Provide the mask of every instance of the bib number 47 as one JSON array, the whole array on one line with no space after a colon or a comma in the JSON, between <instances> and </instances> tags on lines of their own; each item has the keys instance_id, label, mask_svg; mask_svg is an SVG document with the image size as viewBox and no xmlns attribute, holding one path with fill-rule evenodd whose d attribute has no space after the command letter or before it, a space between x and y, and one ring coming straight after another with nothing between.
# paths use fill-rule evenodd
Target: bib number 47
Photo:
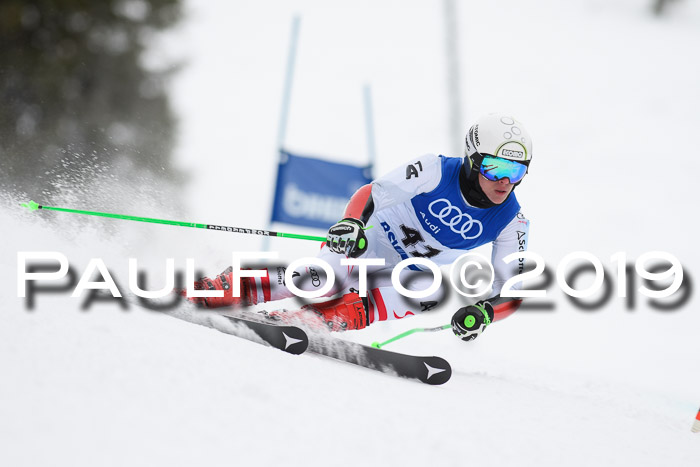
<instances>
[{"instance_id":1,"label":"bib number 47","mask_svg":"<svg viewBox=\"0 0 700 467\"><path fill-rule=\"evenodd\" d=\"M426 244L419 230L417 230L402 224L400 228L404 236L401 240L404 246L409 247L413 246L420 247L426 251L424 252L420 252L416 249L406 252L414 257L432 258L442 251Z\"/></svg>"}]
</instances>

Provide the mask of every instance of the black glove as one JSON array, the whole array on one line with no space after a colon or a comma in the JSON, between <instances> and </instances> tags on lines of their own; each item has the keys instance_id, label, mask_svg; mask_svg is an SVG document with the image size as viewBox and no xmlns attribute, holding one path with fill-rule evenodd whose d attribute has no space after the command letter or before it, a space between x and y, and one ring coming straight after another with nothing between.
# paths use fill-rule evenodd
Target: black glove
<instances>
[{"instance_id":1,"label":"black glove","mask_svg":"<svg viewBox=\"0 0 700 467\"><path fill-rule=\"evenodd\" d=\"M452 329L456 336L460 337L463 341L470 341L474 339L485 330L485 328L494 320L494 310L492 305L487 301L480 301L475 304L461 308L453 315L451 323Z\"/></svg>"},{"instance_id":2,"label":"black glove","mask_svg":"<svg viewBox=\"0 0 700 467\"><path fill-rule=\"evenodd\" d=\"M347 218L342 220L330 228L327 235L327 245L331 251L340 254L344 254L350 257L356 258L363 254L367 248L367 240L364 231L364 223L357 219L351 218Z\"/></svg>"}]
</instances>

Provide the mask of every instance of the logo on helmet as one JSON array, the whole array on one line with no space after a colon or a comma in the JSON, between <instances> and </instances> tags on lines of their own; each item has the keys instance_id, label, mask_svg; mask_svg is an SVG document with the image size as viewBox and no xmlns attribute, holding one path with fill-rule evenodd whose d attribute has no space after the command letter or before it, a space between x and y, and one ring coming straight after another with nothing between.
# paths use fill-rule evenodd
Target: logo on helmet
<instances>
[{"instance_id":1,"label":"logo on helmet","mask_svg":"<svg viewBox=\"0 0 700 467\"><path fill-rule=\"evenodd\" d=\"M515 150L507 149L503 149L501 153L502 158L503 157L507 157L515 159L523 159L526 157L525 156L524 152Z\"/></svg>"}]
</instances>

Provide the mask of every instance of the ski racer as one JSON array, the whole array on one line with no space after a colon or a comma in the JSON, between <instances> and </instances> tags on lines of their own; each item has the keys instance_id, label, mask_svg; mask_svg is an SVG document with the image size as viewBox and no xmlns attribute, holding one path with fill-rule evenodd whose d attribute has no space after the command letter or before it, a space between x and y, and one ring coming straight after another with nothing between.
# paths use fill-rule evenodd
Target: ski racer
<instances>
[{"instance_id":1,"label":"ski racer","mask_svg":"<svg viewBox=\"0 0 700 467\"><path fill-rule=\"evenodd\" d=\"M520 122L508 115L490 114L479 119L467 132L465 158L428 155L417 158L362 187L349 200L342 220L329 229L327 239L318 256L333 267L336 287L325 296L343 294L328 301L304 305L299 312L280 311L269 313L270 317L287 321L300 320L307 324L327 327L332 331L361 329L374 322L401 318L437 307L445 294L439 291L417 303L410 303L394 289L387 274L400 261L409 257L425 257L439 266L450 264L467 251L491 242L494 272L493 297L461 308L454 314L451 324L454 333L464 340L473 340L492 322L509 316L520 306L521 300L500 297L501 288L507 280L522 271L523 264L505 264L504 256L527 249L530 222L520 213L520 206L513 191L525 176L532 158L532 143L528 133ZM209 308L237 305L247 306L293 297L285 282L285 267L269 267L261 278L240 277L240 297L231 295L232 272L230 268L214 278L204 278L194 283L195 290L224 290L223 297L189 298ZM358 295L358 268L339 264L346 257L384 258L385 266L368 266L369 287L366 298ZM295 273L294 284L303 291L321 287L322 273L316 266L308 266ZM401 273L401 283L423 291L432 281L432 277L405 268ZM419 270L414 264L410 269Z\"/></svg>"}]
</instances>

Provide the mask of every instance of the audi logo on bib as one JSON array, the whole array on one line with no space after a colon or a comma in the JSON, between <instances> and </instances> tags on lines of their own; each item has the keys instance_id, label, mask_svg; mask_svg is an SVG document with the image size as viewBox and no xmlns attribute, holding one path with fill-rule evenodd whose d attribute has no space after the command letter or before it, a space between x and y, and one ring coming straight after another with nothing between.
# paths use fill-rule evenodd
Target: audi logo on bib
<instances>
[{"instance_id":1,"label":"audi logo on bib","mask_svg":"<svg viewBox=\"0 0 700 467\"><path fill-rule=\"evenodd\" d=\"M442 198L430 203L428 207L429 212L444 225L448 227L455 233L461 235L463 239L468 240L474 239L479 237L483 231L483 227L480 221L474 219L468 213L464 213L457 207L452 205L448 199ZM478 231L475 235L467 236L466 234L470 232L474 226L478 227ZM439 210L439 212L435 212L434 205L442 206Z\"/></svg>"}]
</instances>

